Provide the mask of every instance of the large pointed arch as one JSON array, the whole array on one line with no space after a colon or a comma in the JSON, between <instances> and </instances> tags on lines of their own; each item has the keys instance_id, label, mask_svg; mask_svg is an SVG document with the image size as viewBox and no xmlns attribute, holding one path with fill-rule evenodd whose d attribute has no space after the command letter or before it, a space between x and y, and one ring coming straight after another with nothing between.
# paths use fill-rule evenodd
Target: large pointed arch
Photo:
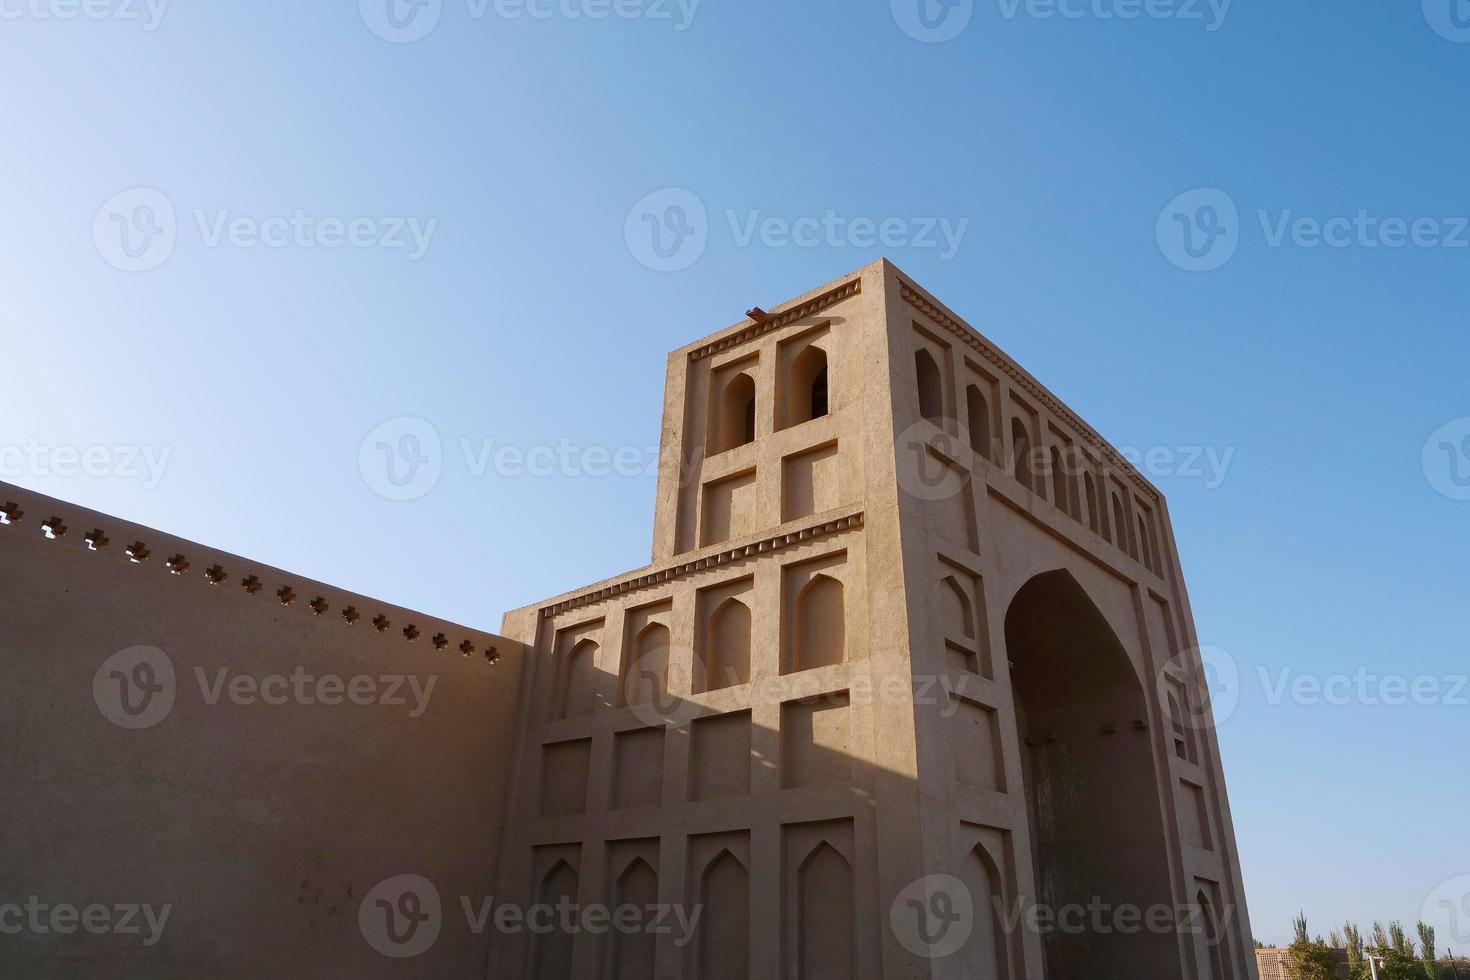
<instances>
[{"instance_id":1,"label":"large pointed arch","mask_svg":"<svg viewBox=\"0 0 1470 980\"><path fill-rule=\"evenodd\" d=\"M1100 900L1114 908L1129 905L1141 908L1172 905L1168 843L1151 736L1147 696L1138 668L1096 604L1069 571L1059 570L1035 576L1017 592L1006 612L1005 633L1012 682L1038 891L1060 907ZM1166 976L1178 970L1178 949L1172 937L1143 931L1134 934L1085 930L1048 932L1043 942L1049 976L1092 976L1098 963L1108 963L1121 976Z\"/></svg>"}]
</instances>

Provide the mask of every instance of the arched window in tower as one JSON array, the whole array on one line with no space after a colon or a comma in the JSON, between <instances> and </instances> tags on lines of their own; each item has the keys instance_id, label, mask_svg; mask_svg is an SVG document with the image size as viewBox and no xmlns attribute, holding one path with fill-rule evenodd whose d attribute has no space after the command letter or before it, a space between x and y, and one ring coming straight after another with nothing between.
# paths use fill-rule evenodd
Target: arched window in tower
<instances>
[{"instance_id":1,"label":"arched window in tower","mask_svg":"<svg viewBox=\"0 0 1470 980\"><path fill-rule=\"evenodd\" d=\"M1054 505L1064 511L1069 511L1069 495L1067 485L1067 476L1061 452L1054 444L1049 449L1049 456L1051 473L1052 495Z\"/></svg>"},{"instance_id":2,"label":"arched window in tower","mask_svg":"<svg viewBox=\"0 0 1470 980\"><path fill-rule=\"evenodd\" d=\"M804 670L842 663L845 659L844 589L841 582L825 574L816 574L797 596L795 607L795 628L793 652L793 670Z\"/></svg>"},{"instance_id":3,"label":"arched window in tower","mask_svg":"<svg viewBox=\"0 0 1470 980\"><path fill-rule=\"evenodd\" d=\"M1136 553L1130 543L1130 536L1125 511L1120 498L1115 492L1112 496L1112 526L1117 547L1135 557Z\"/></svg>"},{"instance_id":4,"label":"arched window in tower","mask_svg":"<svg viewBox=\"0 0 1470 980\"><path fill-rule=\"evenodd\" d=\"M938 424L944 418L942 377L939 368L932 355L926 349L919 349L915 355L915 369L920 411L921 416Z\"/></svg>"},{"instance_id":5,"label":"arched window in tower","mask_svg":"<svg viewBox=\"0 0 1470 980\"><path fill-rule=\"evenodd\" d=\"M1169 690L1167 697L1173 743L1177 757L1191 763L1195 761L1182 707L1179 699L1175 692Z\"/></svg>"},{"instance_id":6,"label":"arched window in tower","mask_svg":"<svg viewBox=\"0 0 1470 980\"><path fill-rule=\"evenodd\" d=\"M1153 519L1152 512L1146 511L1144 516L1145 526L1147 530L1147 547L1151 561L1151 568L1159 575L1164 575L1164 569L1162 564L1157 527Z\"/></svg>"},{"instance_id":7,"label":"arched window in tower","mask_svg":"<svg viewBox=\"0 0 1470 980\"><path fill-rule=\"evenodd\" d=\"M560 719L581 717L592 713L595 706L595 688L597 643L588 638L577 643L565 656L558 676L554 716Z\"/></svg>"},{"instance_id":8,"label":"arched window in tower","mask_svg":"<svg viewBox=\"0 0 1470 980\"><path fill-rule=\"evenodd\" d=\"M1011 423L1012 437L1013 471L1017 480L1030 489L1036 489L1033 480L1030 439L1025 425L1021 419L1013 418Z\"/></svg>"},{"instance_id":9,"label":"arched window in tower","mask_svg":"<svg viewBox=\"0 0 1470 980\"><path fill-rule=\"evenodd\" d=\"M1091 473L1084 473L1084 488L1088 515L1087 520L1089 527L1094 533L1102 534L1098 505L1098 499L1095 481Z\"/></svg>"},{"instance_id":10,"label":"arched window in tower","mask_svg":"<svg viewBox=\"0 0 1470 980\"><path fill-rule=\"evenodd\" d=\"M716 452L722 452L755 441L755 414L756 390L754 381L749 374L742 372L730 379L721 395L718 420Z\"/></svg>"},{"instance_id":11,"label":"arched window in tower","mask_svg":"<svg viewBox=\"0 0 1470 980\"><path fill-rule=\"evenodd\" d=\"M670 631L660 623L651 623L640 632L634 642L634 649L630 658L625 658L625 668L622 687L624 705L655 703L661 700L666 693L670 643Z\"/></svg>"},{"instance_id":12,"label":"arched window in tower","mask_svg":"<svg viewBox=\"0 0 1470 980\"><path fill-rule=\"evenodd\" d=\"M970 448L977 454L988 458L990 454L990 422L988 404L979 387L973 384L968 386L966 391L967 415Z\"/></svg>"},{"instance_id":13,"label":"arched window in tower","mask_svg":"<svg viewBox=\"0 0 1470 980\"><path fill-rule=\"evenodd\" d=\"M724 601L711 616L704 668L706 673L702 690L713 691L749 683L751 644L751 617L749 608L738 599L733 597Z\"/></svg>"},{"instance_id":14,"label":"arched window in tower","mask_svg":"<svg viewBox=\"0 0 1470 980\"><path fill-rule=\"evenodd\" d=\"M1137 519L1138 541L1137 545L1141 560L1148 569L1154 570L1150 549L1148 529L1143 514L1138 514Z\"/></svg>"},{"instance_id":15,"label":"arched window in tower","mask_svg":"<svg viewBox=\"0 0 1470 980\"><path fill-rule=\"evenodd\" d=\"M812 343L791 363L782 397L784 405L782 427L790 427L828 414L828 364L826 351Z\"/></svg>"}]
</instances>

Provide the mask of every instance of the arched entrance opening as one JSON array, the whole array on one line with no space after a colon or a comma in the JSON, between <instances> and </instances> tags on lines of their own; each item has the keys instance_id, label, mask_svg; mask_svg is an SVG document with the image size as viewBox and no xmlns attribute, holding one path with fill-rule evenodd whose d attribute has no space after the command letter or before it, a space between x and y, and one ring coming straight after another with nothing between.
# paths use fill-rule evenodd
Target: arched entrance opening
<instances>
[{"instance_id":1,"label":"arched entrance opening","mask_svg":"<svg viewBox=\"0 0 1470 980\"><path fill-rule=\"evenodd\" d=\"M1177 976L1180 969L1178 943L1171 929L1140 927L1151 908L1172 908L1167 841L1162 820L1145 694L1126 652L1099 609L1069 572L1059 570L1034 577L1015 596L1006 614L1005 631L1023 759L1023 773L1037 881L1037 899L1055 924L1042 933L1047 976L1056 980L1083 976L1105 980Z\"/></svg>"}]
</instances>

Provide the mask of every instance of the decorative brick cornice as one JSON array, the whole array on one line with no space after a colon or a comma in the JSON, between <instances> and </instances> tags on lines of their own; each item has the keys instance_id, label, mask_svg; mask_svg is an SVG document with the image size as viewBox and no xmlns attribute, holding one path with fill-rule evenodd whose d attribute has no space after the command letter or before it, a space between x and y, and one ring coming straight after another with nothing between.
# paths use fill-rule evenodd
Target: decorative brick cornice
<instances>
[{"instance_id":1,"label":"decorative brick cornice","mask_svg":"<svg viewBox=\"0 0 1470 980\"><path fill-rule=\"evenodd\" d=\"M801 320L860 293L861 279L855 278L761 322L752 324L736 333L696 348L689 355L689 360L694 361L705 358Z\"/></svg>"},{"instance_id":2,"label":"decorative brick cornice","mask_svg":"<svg viewBox=\"0 0 1470 980\"><path fill-rule=\"evenodd\" d=\"M707 555L654 572L631 576L582 594L541 607L540 614L546 618L642 589L678 579L698 571L742 561L763 554L779 551L803 542L823 538L864 526L864 513L859 511L846 516L827 520L748 544Z\"/></svg>"},{"instance_id":3,"label":"decorative brick cornice","mask_svg":"<svg viewBox=\"0 0 1470 980\"><path fill-rule=\"evenodd\" d=\"M1007 358L967 326L949 315L907 283L900 280L900 297L927 317L957 337L1005 374L1020 388L1072 427L1080 437L1113 466L1125 474L1151 500L1158 500L1158 493L1142 475L1094 430L1029 377Z\"/></svg>"}]
</instances>

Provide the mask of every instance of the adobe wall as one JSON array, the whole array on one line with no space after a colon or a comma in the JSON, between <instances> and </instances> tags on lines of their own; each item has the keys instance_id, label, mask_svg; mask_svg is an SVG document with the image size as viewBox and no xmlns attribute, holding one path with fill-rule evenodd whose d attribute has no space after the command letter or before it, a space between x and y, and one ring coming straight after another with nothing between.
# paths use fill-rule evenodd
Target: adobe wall
<instances>
[{"instance_id":1,"label":"adobe wall","mask_svg":"<svg viewBox=\"0 0 1470 980\"><path fill-rule=\"evenodd\" d=\"M0 975L54 977L484 977L488 937L470 930L458 896L488 896L495 873L523 661L520 644L385 604L7 485L0 485L0 503L12 519L0 525L0 855ZM380 953L367 939L386 919L371 890L386 878L410 874L428 879L441 899L440 932L420 955L403 960ZM152 908L153 922L140 908L122 930L126 906ZM389 905L411 912L395 891ZM414 937L429 939L427 919Z\"/></svg>"}]
</instances>

